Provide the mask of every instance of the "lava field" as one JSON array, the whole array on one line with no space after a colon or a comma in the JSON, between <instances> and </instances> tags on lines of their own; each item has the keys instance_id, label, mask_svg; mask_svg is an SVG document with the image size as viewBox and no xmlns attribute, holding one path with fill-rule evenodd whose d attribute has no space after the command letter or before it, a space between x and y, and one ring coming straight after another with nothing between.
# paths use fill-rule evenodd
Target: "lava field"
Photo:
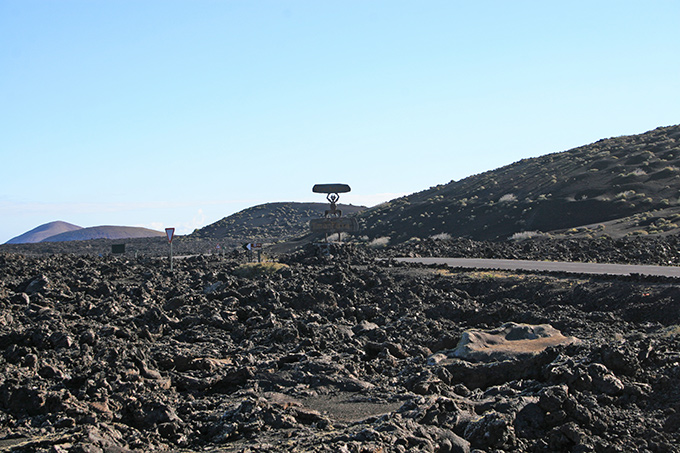
<instances>
[{"instance_id":1,"label":"lava field","mask_svg":"<svg viewBox=\"0 0 680 453\"><path fill-rule=\"evenodd\" d=\"M680 287L674 279L569 275L428 267L375 259L375 252L355 246L333 246L327 256L311 245L302 251L279 257L277 265L249 266L234 257L205 255L176 260L172 273L166 259L145 257L52 255L30 257L0 253L0 451L31 452L225 451L432 452L680 452ZM577 341L518 356L510 354L484 359L461 358L452 353L470 331L490 332L508 324L549 325Z\"/></svg>"}]
</instances>

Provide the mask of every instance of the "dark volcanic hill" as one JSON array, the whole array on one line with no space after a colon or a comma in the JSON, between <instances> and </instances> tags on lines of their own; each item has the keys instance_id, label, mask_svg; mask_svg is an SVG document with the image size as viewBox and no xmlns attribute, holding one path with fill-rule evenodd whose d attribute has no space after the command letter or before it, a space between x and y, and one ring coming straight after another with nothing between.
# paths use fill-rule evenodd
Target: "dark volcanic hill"
<instances>
[{"instance_id":1,"label":"dark volcanic hill","mask_svg":"<svg viewBox=\"0 0 680 453\"><path fill-rule=\"evenodd\" d=\"M258 205L233 214L203 228L197 230L190 235L191 238L212 239L219 239L226 243L243 243L252 241L263 242L276 242L292 238L309 233L309 221L314 218L321 217L329 207L328 203L307 203L281 202ZM338 204L338 208L343 212L343 216L355 215L367 208L361 206Z\"/></svg>"},{"instance_id":2,"label":"dark volcanic hill","mask_svg":"<svg viewBox=\"0 0 680 453\"><path fill-rule=\"evenodd\" d=\"M54 242L79 241L97 239L118 239L141 238L148 237L165 236L166 233L146 228L122 226L97 226L95 227L83 228L73 231L69 231L46 238L42 242Z\"/></svg>"},{"instance_id":3,"label":"dark volcanic hill","mask_svg":"<svg viewBox=\"0 0 680 453\"><path fill-rule=\"evenodd\" d=\"M9 240L5 244L14 244L35 243L40 242L49 237L63 233L80 230L82 227L61 221L56 221L41 225L27 232Z\"/></svg>"},{"instance_id":4,"label":"dark volcanic hill","mask_svg":"<svg viewBox=\"0 0 680 453\"><path fill-rule=\"evenodd\" d=\"M519 161L510 165L393 200L361 214L362 233L372 238L390 237L392 243L402 242L414 237L424 238L444 233L457 237L466 237L479 240L503 240L519 232L559 230L632 216L678 205L678 192L680 188L680 125L658 128L643 134L605 139L571 150ZM656 231L661 232L678 226L663 218Z\"/></svg>"}]
</instances>

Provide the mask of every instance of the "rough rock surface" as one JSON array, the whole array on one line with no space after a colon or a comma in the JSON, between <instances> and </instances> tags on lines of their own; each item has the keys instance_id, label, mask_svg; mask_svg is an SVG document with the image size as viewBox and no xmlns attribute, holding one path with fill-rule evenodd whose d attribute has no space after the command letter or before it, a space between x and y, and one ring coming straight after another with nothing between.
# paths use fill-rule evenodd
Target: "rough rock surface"
<instances>
[{"instance_id":1,"label":"rough rock surface","mask_svg":"<svg viewBox=\"0 0 680 453\"><path fill-rule=\"evenodd\" d=\"M517 259L563 261L667 265L680 265L680 235L669 236L612 238L608 237L569 239L535 239L519 241L478 241L462 238L455 238L446 240L426 239L413 241L382 250L381 255L385 257L404 256L416 257L422 256L480 258Z\"/></svg>"},{"instance_id":2,"label":"rough rock surface","mask_svg":"<svg viewBox=\"0 0 680 453\"><path fill-rule=\"evenodd\" d=\"M674 280L544 275L525 273L456 271L372 261L369 250L332 247L329 255L312 248L281 259L289 266L277 272L244 278L234 271L242 263L222 257L198 256L177 261L171 274L166 260L109 257L0 255L0 451L33 452L171 451L486 452L674 452L680 447L680 292ZM435 360L456 346L466 330L497 328L509 322L535 325L548 324L581 342L551 347L529 358L482 363Z\"/></svg>"}]
</instances>

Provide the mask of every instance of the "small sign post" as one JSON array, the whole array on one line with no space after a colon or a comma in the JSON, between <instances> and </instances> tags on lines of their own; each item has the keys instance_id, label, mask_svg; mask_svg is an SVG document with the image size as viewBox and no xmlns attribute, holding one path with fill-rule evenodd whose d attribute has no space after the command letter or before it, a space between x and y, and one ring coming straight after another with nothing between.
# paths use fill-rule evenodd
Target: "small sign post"
<instances>
[{"instance_id":1,"label":"small sign post","mask_svg":"<svg viewBox=\"0 0 680 453\"><path fill-rule=\"evenodd\" d=\"M170 252L169 256L170 266L170 270L173 271L173 258L172 241L174 234L175 228L167 228L165 229L169 244L169 248Z\"/></svg>"},{"instance_id":2,"label":"small sign post","mask_svg":"<svg viewBox=\"0 0 680 453\"><path fill-rule=\"evenodd\" d=\"M262 243L258 243L252 242L253 243L248 243L243 246L248 252L249 253L249 257L251 257L254 250L257 250L258 254L258 263L261 262Z\"/></svg>"}]
</instances>

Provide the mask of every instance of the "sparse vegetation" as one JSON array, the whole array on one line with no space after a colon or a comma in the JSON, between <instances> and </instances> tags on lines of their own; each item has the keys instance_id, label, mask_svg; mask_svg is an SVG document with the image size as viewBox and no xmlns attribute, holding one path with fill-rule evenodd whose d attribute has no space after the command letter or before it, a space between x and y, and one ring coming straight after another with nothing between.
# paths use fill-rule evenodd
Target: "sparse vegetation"
<instances>
[{"instance_id":1,"label":"sparse vegetation","mask_svg":"<svg viewBox=\"0 0 680 453\"><path fill-rule=\"evenodd\" d=\"M510 240L515 241L519 241L533 238L545 236L545 234L539 231L521 231L523 232L514 233L510 238Z\"/></svg>"},{"instance_id":2,"label":"sparse vegetation","mask_svg":"<svg viewBox=\"0 0 680 453\"><path fill-rule=\"evenodd\" d=\"M499 203L510 203L515 202L517 201L517 197L513 194L511 193L509 193L504 195L499 199Z\"/></svg>"},{"instance_id":3,"label":"sparse vegetation","mask_svg":"<svg viewBox=\"0 0 680 453\"><path fill-rule=\"evenodd\" d=\"M636 193L635 192L634 190L626 190L628 191L621 192L615 195L615 199L626 199L634 197Z\"/></svg>"},{"instance_id":4,"label":"sparse vegetation","mask_svg":"<svg viewBox=\"0 0 680 453\"><path fill-rule=\"evenodd\" d=\"M237 277L250 278L261 275L270 275L280 271L288 267L286 264L275 262L264 262L260 263L248 263L238 266L233 272Z\"/></svg>"},{"instance_id":5,"label":"sparse vegetation","mask_svg":"<svg viewBox=\"0 0 680 453\"><path fill-rule=\"evenodd\" d=\"M386 247L390 241L390 237L386 236L382 236L384 237L379 237L372 240L368 243L368 246L373 248L377 248Z\"/></svg>"},{"instance_id":6,"label":"sparse vegetation","mask_svg":"<svg viewBox=\"0 0 680 453\"><path fill-rule=\"evenodd\" d=\"M672 325L674 326L669 326L663 329L661 334L665 337L672 337L679 336L680 334L680 325Z\"/></svg>"}]
</instances>

